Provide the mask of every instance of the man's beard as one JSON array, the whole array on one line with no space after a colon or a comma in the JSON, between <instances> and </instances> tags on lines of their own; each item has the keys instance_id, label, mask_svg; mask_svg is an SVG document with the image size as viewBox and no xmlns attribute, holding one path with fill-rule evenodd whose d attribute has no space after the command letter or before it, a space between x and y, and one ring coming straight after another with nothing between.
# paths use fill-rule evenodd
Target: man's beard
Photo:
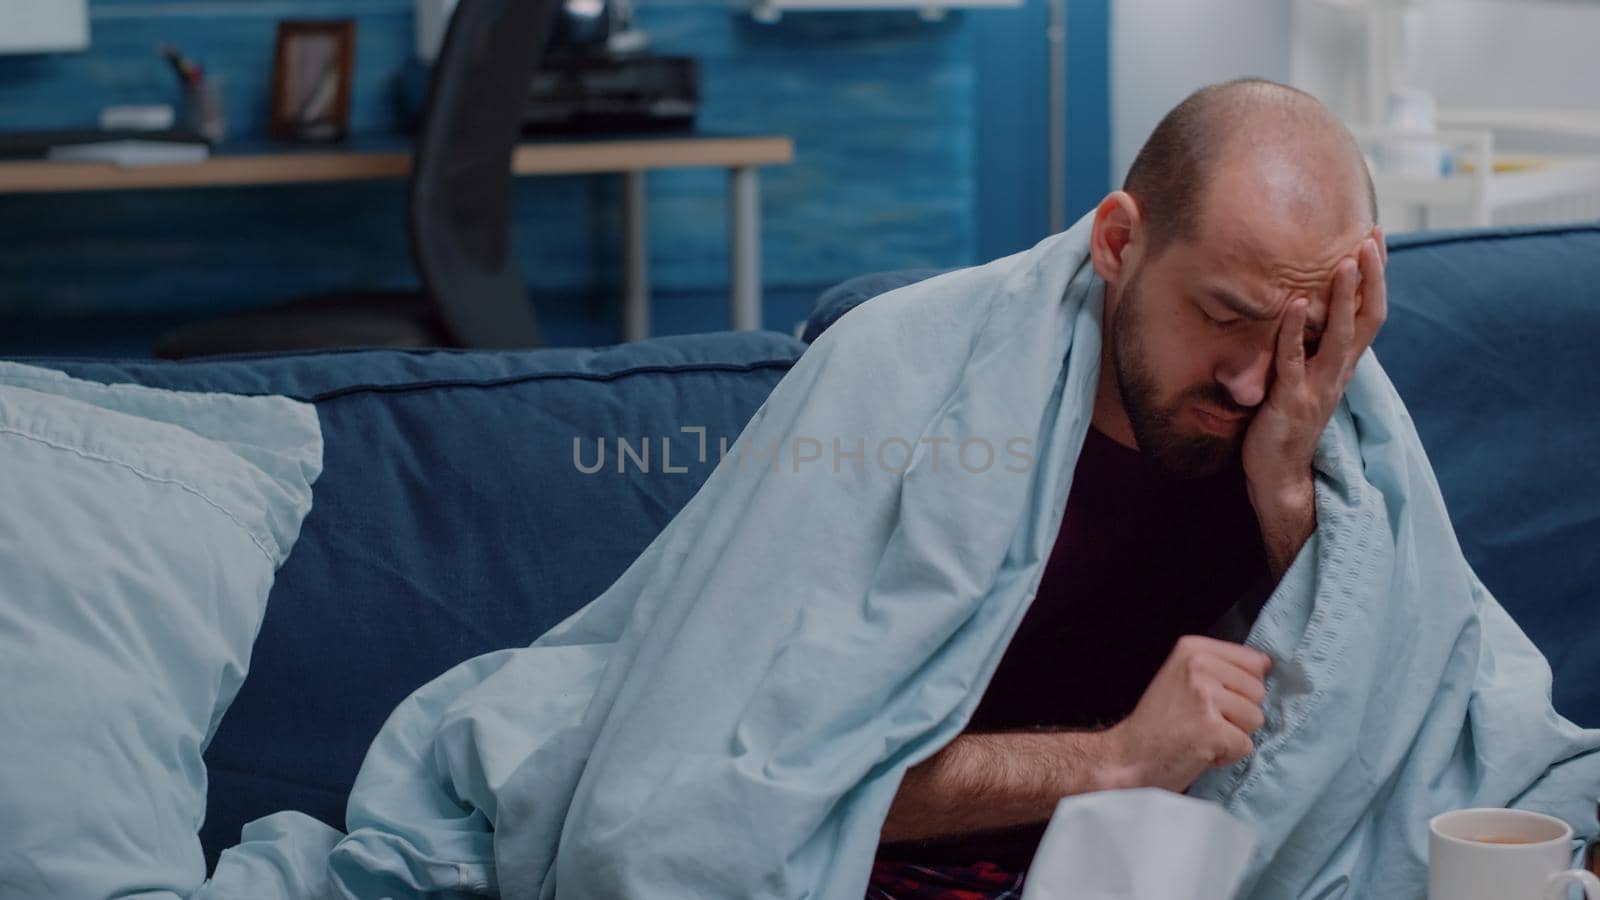
<instances>
[{"instance_id":1,"label":"man's beard","mask_svg":"<svg viewBox=\"0 0 1600 900\"><path fill-rule=\"evenodd\" d=\"M1214 382L1185 390L1170 405L1161 405L1155 377L1145 358L1140 340L1145 326L1138 300L1138 276L1124 287L1116 315L1112 360L1124 408L1140 451L1169 473L1181 478L1197 478L1217 473L1237 457L1245 432L1242 426L1233 437L1184 431L1176 422L1177 415L1187 406L1199 403L1227 413L1248 412L1236 405L1224 387Z\"/></svg>"}]
</instances>

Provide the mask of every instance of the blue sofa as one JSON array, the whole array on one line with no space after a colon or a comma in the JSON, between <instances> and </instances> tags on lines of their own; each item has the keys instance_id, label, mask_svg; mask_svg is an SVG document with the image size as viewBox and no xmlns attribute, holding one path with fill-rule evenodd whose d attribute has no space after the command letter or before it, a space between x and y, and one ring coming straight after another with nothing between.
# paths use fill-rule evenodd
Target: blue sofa
<instances>
[{"instance_id":1,"label":"blue sofa","mask_svg":"<svg viewBox=\"0 0 1600 900\"><path fill-rule=\"evenodd\" d=\"M248 678L205 756L210 772L209 813L201 836L211 861L253 817L295 808L342 827L344 801L370 740L395 704L415 688L466 657L527 643L606 588L697 489L715 463L720 439L731 442L807 343L766 331L673 337L605 348L524 352L364 351L231 358L183 363L34 360L86 378L195 390L284 394L316 403L326 436L325 466L302 537L274 586ZM1556 672L1555 705L1580 724L1600 724L1600 292L1600 226L1436 234L1394 239L1390 266L1391 314L1377 351L1406 400L1429 451L1463 546L1480 575L1547 654ZM931 274L921 271L856 278L821 297L805 337L882 290ZM605 466L586 475L597 458L603 445Z\"/></svg>"}]
</instances>

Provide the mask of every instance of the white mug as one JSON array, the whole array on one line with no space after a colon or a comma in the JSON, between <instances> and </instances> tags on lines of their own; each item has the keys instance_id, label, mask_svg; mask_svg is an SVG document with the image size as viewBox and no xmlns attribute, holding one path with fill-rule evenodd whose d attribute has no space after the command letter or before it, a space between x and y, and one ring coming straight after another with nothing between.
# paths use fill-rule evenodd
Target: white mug
<instances>
[{"instance_id":1,"label":"white mug","mask_svg":"<svg viewBox=\"0 0 1600 900\"><path fill-rule=\"evenodd\" d=\"M1457 810L1436 816L1429 822L1429 900L1567 900L1569 884L1581 884L1588 900L1600 900L1600 878L1584 870L1568 869L1573 856L1573 831L1566 823L1554 817L1523 810L1485 808Z\"/></svg>"}]
</instances>

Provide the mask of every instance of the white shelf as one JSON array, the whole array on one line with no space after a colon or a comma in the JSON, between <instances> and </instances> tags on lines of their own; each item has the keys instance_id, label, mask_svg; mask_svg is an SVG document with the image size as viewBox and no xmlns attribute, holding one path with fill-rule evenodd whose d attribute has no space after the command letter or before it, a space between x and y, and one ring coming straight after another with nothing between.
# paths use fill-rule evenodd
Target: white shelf
<instances>
[{"instance_id":1,"label":"white shelf","mask_svg":"<svg viewBox=\"0 0 1600 900\"><path fill-rule=\"evenodd\" d=\"M975 8L1013 8L1022 6L1022 0L755 0L747 5L750 13L757 21L770 22L777 21L784 13L826 11L874 11L909 10L917 12L927 19L934 20L941 19L948 10Z\"/></svg>"},{"instance_id":2,"label":"white shelf","mask_svg":"<svg viewBox=\"0 0 1600 900\"><path fill-rule=\"evenodd\" d=\"M1554 135L1600 139L1600 110L1516 109L1480 107L1442 107L1438 112L1437 119L1440 126L1450 128L1488 128L1486 129L1542 132Z\"/></svg>"},{"instance_id":3,"label":"white shelf","mask_svg":"<svg viewBox=\"0 0 1600 900\"><path fill-rule=\"evenodd\" d=\"M1494 150L1494 136L1490 130L1442 130L1426 133L1358 126L1351 129L1368 154L1402 146L1411 141L1425 141L1450 148L1458 164L1449 176L1426 177L1373 167L1373 179L1380 206L1380 216L1390 233L1426 229L1523 224L1554 224L1600 218L1600 146L1593 153L1505 153Z\"/></svg>"}]
</instances>

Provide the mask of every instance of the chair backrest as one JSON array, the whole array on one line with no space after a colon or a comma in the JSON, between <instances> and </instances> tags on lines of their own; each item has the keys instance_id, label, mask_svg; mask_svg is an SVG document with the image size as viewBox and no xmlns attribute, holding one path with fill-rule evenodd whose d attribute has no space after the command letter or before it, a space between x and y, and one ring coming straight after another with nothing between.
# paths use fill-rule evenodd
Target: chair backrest
<instances>
[{"instance_id":1,"label":"chair backrest","mask_svg":"<svg viewBox=\"0 0 1600 900\"><path fill-rule=\"evenodd\" d=\"M463 346L493 348L538 346L542 341L525 282L510 247L511 158L519 136L530 83L539 65L558 0L459 0L436 61L420 123L411 183L410 218L412 253L424 286L451 336Z\"/></svg>"}]
</instances>

